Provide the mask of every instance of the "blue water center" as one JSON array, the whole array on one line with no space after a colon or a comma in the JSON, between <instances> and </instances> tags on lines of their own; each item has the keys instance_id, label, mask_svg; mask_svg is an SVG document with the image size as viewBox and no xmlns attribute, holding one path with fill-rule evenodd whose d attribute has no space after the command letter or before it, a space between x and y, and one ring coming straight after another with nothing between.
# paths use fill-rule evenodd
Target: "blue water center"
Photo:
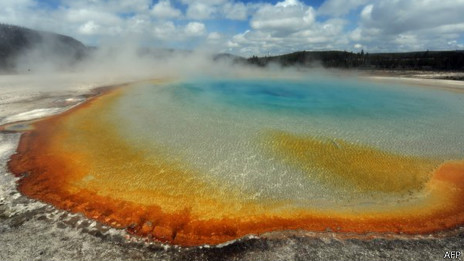
<instances>
[{"instance_id":1,"label":"blue water center","mask_svg":"<svg viewBox=\"0 0 464 261\"><path fill-rule=\"evenodd\" d=\"M323 115L332 117L357 118L363 117L386 118L391 118L420 116L425 114L429 116L449 112L453 103L462 102L462 97L458 98L454 95L432 90L409 88L402 86L387 86L370 82L330 79L307 79L303 80L199 80L176 85L174 92L177 98L190 103L220 103L240 108L247 108L255 110L270 110L276 113L310 115Z\"/></svg>"}]
</instances>

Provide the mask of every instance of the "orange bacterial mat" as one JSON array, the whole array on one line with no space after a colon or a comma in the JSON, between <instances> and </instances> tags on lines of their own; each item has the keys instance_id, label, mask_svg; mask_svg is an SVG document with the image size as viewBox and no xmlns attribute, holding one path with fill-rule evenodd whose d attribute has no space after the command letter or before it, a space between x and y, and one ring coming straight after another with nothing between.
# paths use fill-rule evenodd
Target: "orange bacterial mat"
<instances>
[{"instance_id":1,"label":"orange bacterial mat","mask_svg":"<svg viewBox=\"0 0 464 261\"><path fill-rule=\"evenodd\" d=\"M24 131L17 152L9 162L9 169L20 178L18 188L25 195L74 213L82 213L87 217L116 228L124 229L135 235L182 246L192 246L221 243L248 235L280 230L333 231L337 232L422 234L452 229L464 225L464 161L445 161L384 151L368 145L350 143L341 139L327 139L275 130L265 131L256 142L265 154L297 170L320 183L341 190L341 197L355 191L373 199L373 205L349 202L345 205L326 205L307 201L303 203L287 198L264 198L254 199L239 187L225 185L219 180L204 173L202 169L195 168L179 159L173 160L166 158L166 152L163 146L146 149L134 146L118 131L118 127L109 115L112 109L128 89L119 88L108 92L68 111L33 123L33 129ZM384 206L382 201L383 194L389 199ZM316 168L320 174L314 175Z\"/></svg>"}]
</instances>

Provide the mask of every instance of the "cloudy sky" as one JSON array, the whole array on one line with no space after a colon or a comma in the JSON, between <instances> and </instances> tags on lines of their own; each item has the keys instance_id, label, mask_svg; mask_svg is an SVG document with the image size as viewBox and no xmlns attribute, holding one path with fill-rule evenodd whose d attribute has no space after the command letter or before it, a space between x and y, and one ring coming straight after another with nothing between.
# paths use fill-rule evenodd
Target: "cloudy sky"
<instances>
[{"instance_id":1,"label":"cloudy sky","mask_svg":"<svg viewBox=\"0 0 464 261\"><path fill-rule=\"evenodd\" d=\"M148 46L189 49L202 49L220 52L227 52L244 56L278 54L301 50L337 50L377 52L383 51L444 50L464 49L464 0L294 0L272 1L246 0L0 0L0 22L61 33L72 36L88 45L98 45L117 42L126 43L130 42Z\"/></svg>"}]
</instances>

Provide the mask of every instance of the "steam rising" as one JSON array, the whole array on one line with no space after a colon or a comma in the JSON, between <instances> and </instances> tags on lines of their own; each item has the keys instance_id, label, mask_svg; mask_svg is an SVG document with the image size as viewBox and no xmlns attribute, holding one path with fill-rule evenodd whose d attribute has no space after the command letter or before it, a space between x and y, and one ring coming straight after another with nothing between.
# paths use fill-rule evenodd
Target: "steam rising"
<instances>
[{"instance_id":1,"label":"steam rising","mask_svg":"<svg viewBox=\"0 0 464 261\"><path fill-rule=\"evenodd\" d=\"M204 47L197 50L183 50L159 49L143 47L136 41L116 42L107 43L97 48L86 47L80 42L69 37L50 33L40 32L18 27L0 25L0 37L7 41L0 41L0 49L7 50L9 56L6 64L0 64L0 105L2 109L0 113L0 124L11 122L10 119L21 120L30 120L24 113L39 109L60 107L78 102L92 89L101 86L115 85L128 82L153 79L176 80L186 80L194 78L265 78L269 79L278 77L297 78L308 76L308 71L286 68L273 64L263 68L248 64L244 58L225 54L219 54L206 51ZM42 114L34 114L37 118L47 115L54 110L47 110ZM67 101L72 97L77 98L72 102Z\"/></svg>"},{"instance_id":2,"label":"steam rising","mask_svg":"<svg viewBox=\"0 0 464 261\"><path fill-rule=\"evenodd\" d=\"M144 79L165 78L218 77L268 77L278 75L296 76L294 70L284 69L277 65L270 65L265 68L260 68L248 64L244 58L230 55L210 52L201 47L196 50L178 50L143 47L135 41L117 42L111 42L95 48L85 46L78 41L70 37L20 28L16 29L26 31L18 33L20 39L10 39L11 44L7 49L11 54L8 63L13 72L21 74L49 75L66 73L79 74L81 78L97 79L111 82L118 81L128 81ZM14 33L14 37L19 38Z\"/></svg>"}]
</instances>

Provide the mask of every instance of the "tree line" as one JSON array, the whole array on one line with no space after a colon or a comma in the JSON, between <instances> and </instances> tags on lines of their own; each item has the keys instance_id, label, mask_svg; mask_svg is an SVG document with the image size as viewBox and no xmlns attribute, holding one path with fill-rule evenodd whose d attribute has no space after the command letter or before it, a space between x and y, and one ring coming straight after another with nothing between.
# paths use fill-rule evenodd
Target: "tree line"
<instances>
[{"instance_id":1,"label":"tree line","mask_svg":"<svg viewBox=\"0 0 464 261\"><path fill-rule=\"evenodd\" d=\"M260 66L265 66L271 63L276 63L285 66L300 66L309 67L322 66L328 68L359 69L386 69L409 70L435 70L458 71L464 70L464 51L460 50L454 51L429 51L415 52L393 53L366 53L363 51L356 53L344 51L304 51L281 55L261 57L253 56L247 59L248 63Z\"/></svg>"}]
</instances>

